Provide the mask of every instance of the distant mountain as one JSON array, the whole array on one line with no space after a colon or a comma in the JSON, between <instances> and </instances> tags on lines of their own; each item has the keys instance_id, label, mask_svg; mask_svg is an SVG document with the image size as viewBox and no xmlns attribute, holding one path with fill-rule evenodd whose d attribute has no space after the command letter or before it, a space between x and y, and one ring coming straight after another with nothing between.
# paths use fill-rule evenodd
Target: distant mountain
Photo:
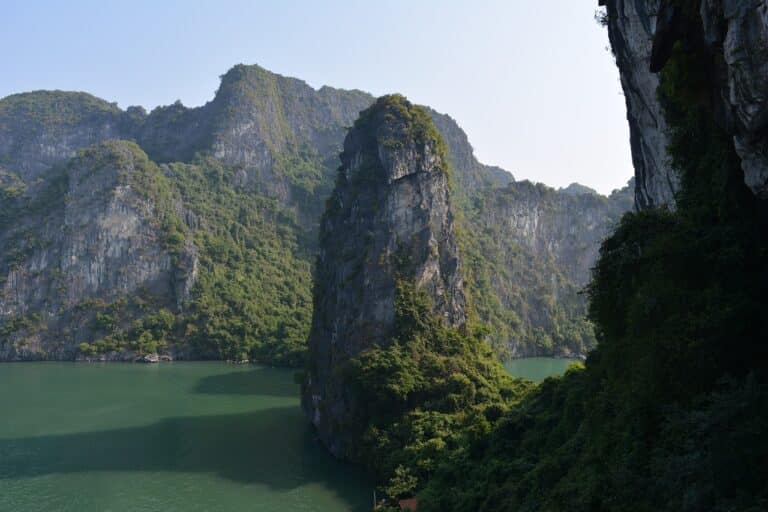
<instances>
[{"instance_id":1,"label":"distant mountain","mask_svg":"<svg viewBox=\"0 0 768 512\"><path fill-rule=\"evenodd\" d=\"M139 106L122 110L113 104L82 92L38 91L13 95L0 100L0 360L97 358L122 359L157 351L179 358L255 359L281 364L301 364L311 316L311 278L320 217L335 180L343 138L359 112L375 101L368 93L324 87L316 90L299 80L278 75L259 67L238 65L226 73L212 102L192 109L177 103L148 112ZM516 181L509 172L478 162L464 132L451 117L429 110L433 121L447 142L462 249L467 252L468 291L482 319L491 325L491 339L502 354L582 354L591 343L591 327L583 321L584 305L575 292L586 282L598 241L628 206L622 197L582 196Z\"/></svg>"},{"instance_id":2,"label":"distant mountain","mask_svg":"<svg viewBox=\"0 0 768 512\"><path fill-rule=\"evenodd\" d=\"M567 194L576 195L588 194L595 195L599 195L597 191L589 187L582 185L578 183L572 183L566 187L558 189L559 191Z\"/></svg>"}]
</instances>

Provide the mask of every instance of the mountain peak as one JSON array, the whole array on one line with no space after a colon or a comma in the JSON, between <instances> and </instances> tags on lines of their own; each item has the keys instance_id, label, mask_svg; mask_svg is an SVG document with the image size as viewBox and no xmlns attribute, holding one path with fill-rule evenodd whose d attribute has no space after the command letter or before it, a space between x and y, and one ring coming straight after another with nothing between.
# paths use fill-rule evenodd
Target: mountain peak
<instances>
[{"instance_id":1,"label":"mountain peak","mask_svg":"<svg viewBox=\"0 0 768 512\"><path fill-rule=\"evenodd\" d=\"M345 139L339 176L321 223L320 254L317 264L314 297L315 308L309 341L310 357L310 377L303 397L305 410L317 427L321 439L339 456L354 457L355 439L348 431L357 427L348 422L364 406L344 391L350 383L338 371L346 360L369 348L389 345L396 320L396 302L401 284L408 282L431 299L432 311L448 325L457 326L466 323L467 307L451 208L444 142L425 108L414 105L401 95L390 95L378 99L371 107L362 112Z\"/></svg>"},{"instance_id":2,"label":"mountain peak","mask_svg":"<svg viewBox=\"0 0 768 512\"><path fill-rule=\"evenodd\" d=\"M389 182L396 180L417 172L432 172L437 171L448 172L446 144L433 122L427 109L413 104L402 95L394 94L381 97L369 108L361 112L345 142L342 161L351 173L358 174L364 172L383 172Z\"/></svg>"},{"instance_id":3,"label":"mountain peak","mask_svg":"<svg viewBox=\"0 0 768 512\"><path fill-rule=\"evenodd\" d=\"M597 191L591 188L581 184L574 182L564 188L560 188L559 191L567 194L574 195L582 195L586 194L593 195L600 195Z\"/></svg>"}]
</instances>

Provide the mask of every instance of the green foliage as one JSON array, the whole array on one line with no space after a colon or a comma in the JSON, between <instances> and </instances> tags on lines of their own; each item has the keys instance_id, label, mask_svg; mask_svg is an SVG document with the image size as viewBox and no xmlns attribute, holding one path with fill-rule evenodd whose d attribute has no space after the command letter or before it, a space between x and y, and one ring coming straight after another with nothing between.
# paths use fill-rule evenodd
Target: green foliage
<instances>
[{"instance_id":1,"label":"green foliage","mask_svg":"<svg viewBox=\"0 0 768 512\"><path fill-rule=\"evenodd\" d=\"M255 66L236 66L224 76L217 100L202 112L178 104L157 109L150 118L133 108L123 116L115 106L81 93L42 92L12 96L0 101L0 115L28 121L30 133L47 124L88 124L113 115L116 122L142 126L139 142L157 162L185 158L186 164L155 165L135 143L111 140L81 151L78 164L87 161L91 168L79 173L82 180L104 171L108 165L121 170L118 182L137 191L137 208L153 207L151 217L176 270L183 270L185 245L192 241L200 251L201 265L190 308L185 308L179 331L171 334L170 343L211 358L251 358L273 363L301 365L311 314L311 266L317 246L316 223L332 187L337 161L333 145L341 136L341 126L327 126L327 111L296 104L301 87ZM51 169L31 193L17 176L0 168L0 230L3 234L0 262L0 284L5 281L8 269L21 265L46 242L19 220L35 225L43 218L60 216L69 186L67 169ZM490 339L501 354L508 339L517 339L531 347L547 337L534 337L526 315L515 313L540 307L528 304L525 293L531 286L505 286L514 277L503 263L505 247L489 247L500 233L484 233L484 243L474 243L469 283L482 320L491 324ZM254 189L254 180L268 189L270 185L245 176L251 171L239 167L231 168L205 156L214 130L189 127L209 121L218 128L246 113L273 160L273 175L289 186L279 188L280 201ZM371 136L391 148L406 143L436 148L447 173L446 147L426 109L410 104L400 95L382 97L358 122L363 127L376 115L387 116L389 129ZM581 316L573 314L573 307L556 305L542 309L554 319L537 326L545 330L555 347L567 345L583 353ZM110 339L99 346L109 351L125 338L134 320L149 312L129 309L111 325L96 325L93 343ZM349 108L348 100L363 107L371 101L365 93L346 91L340 109ZM320 103L331 102L332 116L339 116L333 89L322 89ZM322 141L307 140L297 126L319 130ZM161 301L151 307L177 307L169 300ZM375 178L376 173L361 173L362 180ZM488 262L484 252L500 259L495 263ZM525 256L516 256L515 265L526 261ZM479 225L471 224L467 231L472 235ZM187 211L195 213L194 219L187 218ZM167 129L153 129L153 122Z\"/></svg>"},{"instance_id":2,"label":"green foliage","mask_svg":"<svg viewBox=\"0 0 768 512\"><path fill-rule=\"evenodd\" d=\"M342 369L356 405L357 416L348 418L348 426L361 457L385 484L384 491L392 497L404 496L423 485L435 470L437 461L470 438L488 430L492 421L527 392L531 385L507 375L479 333L447 327L441 319L434 315L429 297L410 282L401 280L397 290L395 332L390 346L373 346L351 360Z\"/></svg>"},{"instance_id":3,"label":"green foliage","mask_svg":"<svg viewBox=\"0 0 768 512\"><path fill-rule=\"evenodd\" d=\"M118 184L131 187L142 199L150 200L154 209L152 221L164 234L163 247L176 257L183 247L187 229L179 217L174 206L174 199L178 196L174 185L154 162L150 161L145 152L134 142L118 140L103 142L80 151L75 166L85 162L89 165L91 173L96 173L107 167L119 170Z\"/></svg>"},{"instance_id":4,"label":"green foliage","mask_svg":"<svg viewBox=\"0 0 768 512\"><path fill-rule=\"evenodd\" d=\"M78 92L50 91L35 91L35 92L16 94L5 97L0 102L0 117L7 117L13 119L24 119L30 125L50 126L55 125L74 125L93 117L119 115L121 111L115 103L110 103L86 93Z\"/></svg>"},{"instance_id":5,"label":"green foliage","mask_svg":"<svg viewBox=\"0 0 768 512\"><path fill-rule=\"evenodd\" d=\"M26 187L23 181L15 174L5 170L0 167L0 227L3 227L12 217L16 213L17 201L22 197Z\"/></svg>"},{"instance_id":6,"label":"green foliage","mask_svg":"<svg viewBox=\"0 0 768 512\"><path fill-rule=\"evenodd\" d=\"M447 147L445 141L435 126L427 109L421 106L412 104L403 96L399 94L380 96L372 106L361 112L359 117L354 124L354 128L365 137L364 144L373 146L372 150L363 152L365 156L378 155L378 151L375 147L379 145L389 149L398 150L413 145L421 150L428 146L432 148L438 158L438 164L443 172L448 173L447 156ZM377 159L376 163L368 162L363 162L362 167L371 166L370 175L365 172L359 173L360 178L376 178L379 164Z\"/></svg>"},{"instance_id":7,"label":"green foliage","mask_svg":"<svg viewBox=\"0 0 768 512\"><path fill-rule=\"evenodd\" d=\"M166 351L171 343L180 349L190 349L199 357L221 359L248 359L282 365L298 366L302 365L311 312L310 288L311 278L306 239L293 214L283 209L276 201L234 186L231 181L235 171L213 160L201 160L194 164L170 164L167 176L144 156L128 153L134 173L126 177L141 196L151 198L158 212L156 222L165 234L164 246L174 254L178 254L186 239L192 239L200 252L196 283L182 314L174 315L167 309L164 300L144 291L110 305L92 304L93 318L91 324L96 340L81 348L82 353L91 354L130 349L141 354ZM173 207L174 200L180 202L203 221L189 227L181 222ZM126 166L109 158L122 158L118 154L103 160L102 165Z\"/></svg>"},{"instance_id":8,"label":"green foliage","mask_svg":"<svg viewBox=\"0 0 768 512\"><path fill-rule=\"evenodd\" d=\"M169 341L177 338L176 315L155 303L151 308L146 308L146 302L137 294L129 299L123 298L110 304L90 300L75 309L86 313L93 313L90 324L91 332L103 336L89 342L79 343L78 352L89 357L117 351L130 350L142 355L168 351ZM149 309L155 313L147 314Z\"/></svg>"},{"instance_id":9,"label":"green foliage","mask_svg":"<svg viewBox=\"0 0 768 512\"><path fill-rule=\"evenodd\" d=\"M477 195L463 205L456 215L464 273L472 305L480 320L489 326L489 342L501 358L509 357L509 341L513 341L520 353L528 355L558 355L585 354L596 345L593 327L586 317L586 300L580 293L580 286L564 273L562 266L551 258L535 253L518 239L513 237L502 223L484 221L491 208L503 211L508 202L522 202L526 193L553 196L557 192L540 185L535 190L519 189L520 183L512 187L483 195ZM494 205L485 204L489 197L500 204ZM607 202L607 198L598 197L590 200ZM541 202L546 206L552 197Z\"/></svg>"},{"instance_id":10,"label":"green foliage","mask_svg":"<svg viewBox=\"0 0 768 512\"><path fill-rule=\"evenodd\" d=\"M88 356L95 356L98 352L97 348L89 343L84 342L79 344L78 349L81 354Z\"/></svg>"},{"instance_id":11,"label":"green foliage","mask_svg":"<svg viewBox=\"0 0 768 512\"><path fill-rule=\"evenodd\" d=\"M412 495L418 483L418 479L409 470L402 466L398 466L395 470L393 475L388 484L384 489L388 496L399 498L407 497Z\"/></svg>"},{"instance_id":12,"label":"green foliage","mask_svg":"<svg viewBox=\"0 0 768 512\"><path fill-rule=\"evenodd\" d=\"M478 445L468 443L442 460L420 498L420 511L556 510L561 511L756 511L768 508L768 356L766 352L768 280L768 206L747 189L731 137L719 125L709 100L720 93L712 79L719 69L695 30L684 32L661 76L660 97L670 129L669 154L682 183L675 212L660 210L626 214L616 232L603 243L589 291L589 312L600 342L582 371L572 370L562 379L550 379L511 409ZM685 16L698 16L697 2L684 2Z\"/></svg>"},{"instance_id":13,"label":"green foliage","mask_svg":"<svg viewBox=\"0 0 768 512\"><path fill-rule=\"evenodd\" d=\"M29 313L29 314L17 315L12 316L1 324L0 325L0 343L5 343L15 334L21 332L35 332L40 326L40 318L39 314L33 313Z\"/></svg>"},{"instance_id":14,"label":"green foliage","mask_svg":"<svg viewBox=\"0 0 768 512\"><path fill-rule=\"evenodd\" d=\"M35 194L29 196L25 195L26 187L17 176L9 173L3 175L0 170L0 242L5 249L0 255L0 280L3 280L9 270L19 266L37 250L45 247L46 243L39 234L29 227L39 220L60 214L68 184L67 175L59 167L50 170L50 176Z\"/></svg>"},{"instance_id":15,"label":"green foliage","mask_svg":"<svg viewBox=\"0 0 768 512\"><path fill-rule=\"evenodd\" d=\"M183 341L191 344L200 355L211 358L232 359L250 359L277 364L300 366L303 360L311 315L311 278L307 238L291 212L284 210L277 201L231 185L234 171L206 158L195 164L172 164L173 179L185 204L205 223L194 230L194 240L200 251L200 266L197 281L183 319Z\"/></svg>"}]
</instances>

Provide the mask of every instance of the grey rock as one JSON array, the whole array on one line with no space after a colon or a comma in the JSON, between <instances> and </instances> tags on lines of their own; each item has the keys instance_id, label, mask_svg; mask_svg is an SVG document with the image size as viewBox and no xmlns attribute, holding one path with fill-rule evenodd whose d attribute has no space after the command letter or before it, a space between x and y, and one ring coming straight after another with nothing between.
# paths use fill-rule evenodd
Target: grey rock
<instances>
[{"instance_id":1,"label":"grey rock","mask_svg":"<svg viewBox=\"0 0 768 512\"><path fill-rule=\"evenodd\" d=\"M26 182L31 182L54 165L62 163L74 156L77 150L108 139L119 138L122 132L123 114L117 106L85 93L77 93L58 91L38 91L9 96L0 100L0 165L17 174Z\"/></svg>"},{"instance_id":2,"label":"grey rock","mask_svg":"<svg viewBox=\"0 0 768 512\"><path fill-rule=\"evenodd\" d=\"M442 316L448 325L459 326L466 322L466 303L449 196L447 162L435 144L412 137L403 110L418 116L418 109L401 97L383 97L363 115L346 136L338 180L322 221L320 251L317 263L313 323L309 339L310 359L309 375L303 393L304 408L322 440L336 456L352 457L344 442L343 425L348 411L358 406L345 392L344 378L337 370L344 362L367 348L389 345L394 324L397 279L406 279L413 282L433 299L435 314Z\"/></svg>"},{"instance_id":3,"label":"grey rock","mask_svg":"<svg viewBox=\"0 0 768 512\"><path fill-rule=\"evenodd\" d=\"M656 96L659 80L657 75L649 69L659 0L606 0L609 38L619 71L627 108L627 115L630 131L630 142L635 173L635 204L638 209L666 206L674 207L674 196L679 187L679 180L671 166L666 150L668 143L666 122Z\"/></svg>"},{"instance_id":4,"label":"grey rock","mask_svg":"<svg viewBox=\"0 0 768 512\"><path fill-rule=\"evenodd\" d=\"M709 0L701 4L701 16L708 42L714 48L721 49L727 69L724 86L723 102L731 122L730 130L733 135L736 152L741 157L746 185L757 195L768 199L768 138L765 133L768 128L768 2L759 0L738 1L732 0Z\"/></svg>"},{"instance_id":5,"label":"grey rock","mask_svg":"<svg viewBox=\"0 0 768 512\"><path fill-rule=\"evenodd\" d=\"M9 261L9 251L3 251L0 271L7 277L0 287L0 321L32 315L37 318L37 333L23 332L14 339L0 341L0 360L39 358L71 359L75 357L77 343L92 340L88 326L80 324L76 312L82 305L94 300L106 304L143 290L169 304L179 305L185 300L196 277L197 250L189 240L179 256L180 265L173 266L171 254L163 248L161 227L157 224L157 209L152 199L137 192L132 183L142 150L128 142L111 142L87 150L71 161L51 182L41 185L44 189L31 193L25 215L14 225L0 231L0 247L13 247L25 255L17 261ZM34 207L34 201L42 201L42 207Z\"/></svg>"},{"instance_id":6,"label":"grey rock","mask_svg":"<svg viewBox=\"0 0 768 512\"><path fill-rule=\"evenodd\" d=\"M534 258L553 261L566 277L578 287L586 286L590 278L590 270L596 260L601 241L611 232L622 215L631 208L629 194L618 191L611 199L595 193L573 193L556 191L544 185L523 181L495 191L494 197L495 203L484 211L483 220L487 226L503 226L504 241L516 243L525 248Z\"/></svg>"},{"instance_id":7,"label":"grey rock","mask_svg":"<svg viewBox=\"0 0 768 512\"><path fill-rule=\"evenodd\" d=\"M679 185L666 159L666 127L656 95L658 84L657 72L663 67L674 43L684 31L700 30L717 64L713 80L721 95L713 101L718 122L733 136L734 147L741 160L745 184L759 197L768 197L768 105L766 97L768 89L768 3L764 0L704 0L700 3L698 20L682 20L675 4L666 0L600 0L607 8L609 36L619 69L626 98L637 184L637 207L643 208L670 204Z\"/></svg>"},{"instance_id":8,"label":"grey rock","mask_svg":"<svg viewBox=\"0 0 768 512\"><path fill-rule=\"evenodd\" d=\"M606 197L580 185L559 190L526 181L517 181L502 187L486 191L468 219L470 230L482 237L486 257L495 262L504 262L500 270L486 276L489 292L497 298L502 315L516 318L519 326L509 331L495 326L490 335L491 342L513 357L546 356L583 357L595 342L594 336L579 329L564 329L566 324L579 323L586 315L586 297L582 292L591 277L591 270L597 258L601 242L612 232L623 214L633 208L634 187L632 183ZM543 346L534 342L538 330L552 338L552 346ZM480 310L481 319L488 320Z\"/></svg>"},{"instance_id":9,"label":"grey rock","mask_svg":"<svg viewBox=\"0 0 768 512\"><path fill-rule=\"evenodd\" d=\"M333 187L347 128L375 99L367 93L323 87L315 90L303 81L274 74L256 66L237 66L225 74L214 99L202 107L188 108L178 103L146 113L140 106L121 111L117 106L84 93L38 91L0 99L0 185L14 197L0 196L0 325L19 314L40 316L34 323L46 328L38 331L23 330L5 345L7 354L23 354L27 357L71 358L79 342L88 340L89 328L77 317L68 313L76 304L92 300L113 301L143 288L165 307L183 314L201 269L199 249L188 239L175 259L158 244L161 234L152 223L154 205L113 180L114 173L93 174L65 166L77 151L107 139L134 139L172 184L175 179L172 162L202 159L233 168L232 186L259 192L278 201L282 209L296 217L296 229L302 230L300 252L313 258L323 206ZM588 280L587 256L572 261L551 255L569 244L547 236L558 237L568 219L548 210L560 203L524 184L517 185L517 195L499 191L516 183L510 172L478 162L465 133L451 117L428 109L429 115L447 143L447 156L453 183L454 207L465 212L469 232L496 227L507 235L505 254L524 252L530 260L559 261L558 275L574 276L574 284ZM508 278L496 275L493 290L505 309L516 311L526 325L551 327L546 307L523 308L510 299L512 289L529 304L542 303L551 296L570 297L571 286L546 276L546 287L531 286L524 267L505 259ZM173 211L190 231L208 228L208 220L174 198ZM575 205L567 208L574 233L585 235L591 248L595 239L581 223L594 220L597 211L584 216ZM3 226L3 209L17 206L23 210L23 223ZM485 204L477 218L470 212L475 202ZM501 340L515 351L519 340ZM493 212L502 194L507 202ZM516 222L511 222L511 210L519 211ZM537 231L526 228L536 221Z\"/></svg>"},{"instance_id":10,"label":"grey rock","mask_svg":"<svg viewBox=\"0 0 768 512\"><path fill-rule=\"evenodd\" d=\"M148 354L142 355L136 358L135 362L151 364L158 363L162 360L158 354L152 353L154 354Z\"/></svg>"}]
</instances>

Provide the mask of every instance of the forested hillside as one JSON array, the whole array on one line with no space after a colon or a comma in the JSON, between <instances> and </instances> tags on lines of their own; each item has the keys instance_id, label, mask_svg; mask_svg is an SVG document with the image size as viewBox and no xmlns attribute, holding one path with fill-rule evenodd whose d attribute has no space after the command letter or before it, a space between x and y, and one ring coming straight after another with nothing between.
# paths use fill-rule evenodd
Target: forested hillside
<instances>
[{"instance_id":1,"label":"forested hillside","mask_svg":"<svg viewBox=\"0 0 768 512\"><path fill-rule=\"evenodd\" d=\"M146 112L142 107L121 108L85 93L42 91L13 95L0 100L0 359L127 359L157 353L176 358L251 359L278 364L298 365L303 359L311 314L311 270L316 254L319 219L333 187L344 131L374 99L366 93L324 87L316 91L300 80L275 75L259 67L238 65L226 73L212 102L190 109L178 103ZM451 117L427 110L446 141L461 232L460 243L469 256L465 270L469 294L499 356L539 354L582 355L595 343L581 291L601 240L630 205L628 189L607 198L582 190L575 194L515 180L510 173L477 162L465 134Z\"/></svg>"}]
</instances>

